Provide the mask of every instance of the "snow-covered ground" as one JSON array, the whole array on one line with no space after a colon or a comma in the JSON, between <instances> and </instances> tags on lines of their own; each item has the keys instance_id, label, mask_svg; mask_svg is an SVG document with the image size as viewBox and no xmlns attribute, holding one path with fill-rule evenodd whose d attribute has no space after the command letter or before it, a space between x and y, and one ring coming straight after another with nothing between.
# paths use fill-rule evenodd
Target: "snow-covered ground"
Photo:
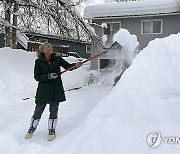
<instances>
[{"instance_id":1,"label":"snow-covered ground","mask_svg":"<svg viewBox=\"0 0 180 154\"><path fill-rule=\"evenodd\" d=\"M80 89L71 91L66 91L67 101L60 104L59 112L59 120L57 128L57 137L55 141L51 142L47 142L47 128L48 108L44 111L39 127L31 140L25 140L24 136L29 126L31 116L34 109L34 95L37 84L33 78L33 65L36 57L34 53L27 53L21 50L12 50L8 48L0 49L0 60L1 64L0 81L0 138L0 154L49 154L53 153L70 154L148 154L152 153L159 154L178 154L180 150L180 144L174 144L164 143L164 137L180 137L180 89L179 85L180 81L180 33L164 38L154 40L136 56L131 65L124 73L120 81L113 88L99 83L95 83L91 85L87 85ZM152 150L148 145L146 139L151 132L161 133L162 144ZM84 67L82 70L76 70L80 76L76 81L83 79L86 84L88 73ZM22 98L29 96L29 99L23 101ZM81 78L81 74L87 74L87 76Z\"/></svg>"},{"instance_id":2,"label":"snow-covered ground","mask_svg":"<svg viewBox=\"0 0 180 154\"><path fill-rule=\"evenodd\" d=\"M0 142L0 154L16 154L20 153L23 154L27 154L38 153L49 145L46 138L47 136L47 120L49 115L48 106L43 114L40 124L38 128L37 135L30 141L25 141L24 136L29 126L31 117L33 113L35 105L34 100L35 92L37 87L37 83L33 77L33 68L35 59L37 58L36 53L27 52L22 50L16 50L9 48L0 48L0 70L0 98L0 136L2 140ZM88 83L89 77L89 65L85 65L78 69L62 74L62 78L64 86L66 93L67 101L60 104L60 108L59 115L59 123L57 127L57 140L62 138L78 126L85 119L88 114L96 105L109 91L111 87L105 89L101 85L84 87ZM73 63L79 61L72 57L64 57L68 62ZM71 89L78 88L83 87L82 89L67 91Z\"/></svg>"}]
</instances>

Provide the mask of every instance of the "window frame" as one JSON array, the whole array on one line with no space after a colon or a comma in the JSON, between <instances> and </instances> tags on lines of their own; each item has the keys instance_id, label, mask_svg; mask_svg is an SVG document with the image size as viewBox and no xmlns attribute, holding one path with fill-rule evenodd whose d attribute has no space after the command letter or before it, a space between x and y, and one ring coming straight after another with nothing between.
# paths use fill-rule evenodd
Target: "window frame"
<instances>
[{"instance_id":1,"label":"window frame","mask_svg":"<svg viewBox=\"0 0 180 154\"><path fill-rule=\"evenodd\" d=\"M161 19L152 19L148 20L142 20L141 23L141 35L149 35L158 34L162 34L163 24L163 20ZM153 22L155 22L156 21L160 21L161 22L160 33L153 33ZM143 33L144 28L143 30L143 23L145 22L150 22L151 23L150 32L151 33Z\"/></svg>"},{"instance_id":2,"label":"window frame","mask_svg":"<svg viewBox=\"0 0 180 154\"><path fill-rule=\"evenodd\" d=\"M115 57L101 57L101 58L98 58L98 71L103 70L104 68L102 69L100 68L100 62L101 60L116 60L117 61L117 59ZM108 68L108 67L107 68ZM106 68L105 68L106 69Z\"/></svg>"},{"instance_id":3,"label":"window frame","mask_svg":"<svg viewBox=\"0 0 180 154\"><path fill-rule=\"evenodd\" d=\"M86 53L91 53L91 45L90 44L86 44ZM88 46L90 50L88 52Z\"/></svg>"}]
</instances>

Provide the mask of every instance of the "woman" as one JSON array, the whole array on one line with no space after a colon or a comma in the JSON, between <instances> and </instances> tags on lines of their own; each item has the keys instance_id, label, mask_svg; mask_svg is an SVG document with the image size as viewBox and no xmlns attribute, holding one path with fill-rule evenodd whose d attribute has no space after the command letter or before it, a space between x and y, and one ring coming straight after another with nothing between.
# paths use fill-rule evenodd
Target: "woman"
<instances>
[{"instance_id":1,"label":"woman","mask_svg":"<svg viewBox=\"0 0 180 154\"><path fill-rule=\"evenodd\" d=\"M56 136L55 133L56 126L57 122L57 118L59 102L65 101L66 100L64 92L63 84L62 83L61 76L56 74L56 73L60 72L60 66L61 66L66 69L67 69L75 65L77 69L78 68L83 65L79 62L74 64L70 64L62 58L61 57L57 57L53 52L53 48L51 44L49 43L44 43L40 48L40 50L38 54L38 57L35 62L34 71L34 77L37 82L38 80L38 88L37 88L35 101L36 105L34 113L31 119L31 124L29 129L25 136L25 139L29 139L32 138L33 134L36 129L39 122L42 114L48 102L50 105L49 109L50 113L48 123L48 128L49 132L48 137L48 141L50 141L54 140Z\"/></svg>"}]
</instances>

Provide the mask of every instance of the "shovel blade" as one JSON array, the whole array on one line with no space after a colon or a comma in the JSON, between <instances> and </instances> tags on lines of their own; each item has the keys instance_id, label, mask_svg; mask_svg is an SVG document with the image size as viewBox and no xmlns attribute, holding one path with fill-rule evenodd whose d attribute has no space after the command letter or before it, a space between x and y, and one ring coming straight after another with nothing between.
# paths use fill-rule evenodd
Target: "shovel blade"
<instances>
[{"instance_id":1,"label":"shovel blade","mask_svg":"<svg viewBox=\"0 0 180 154\"><path fill-rule=\"evenodd\" d=\"M116 49L121 50L123 48L116 40L110 47L105 47L103 48L105 51L118 50Z\"/></svg>"}]
</instances>

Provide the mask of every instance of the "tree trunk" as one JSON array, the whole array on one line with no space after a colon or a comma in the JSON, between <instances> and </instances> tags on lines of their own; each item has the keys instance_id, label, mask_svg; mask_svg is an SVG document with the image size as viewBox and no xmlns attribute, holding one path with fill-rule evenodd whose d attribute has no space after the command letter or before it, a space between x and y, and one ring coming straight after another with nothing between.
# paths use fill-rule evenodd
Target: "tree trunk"
<instances>
[{"instance_id":1,"label":"tree trunk","mask_svg":"<svg viewBox=\"0 0 180 154\"><path fill-rule=\"evenodd\" d=\"M14 6L13 11L14 15L13 13L13 21L12 36L12 48L14 48L14 50L17 46L17 37L16 33L17 29L17 16L18 6L17 2L14 2Z\"/></svg>"},{"instance_id":2,"label":"tree trunk","mask_svg":"<svg viewBox=\"0 0 180 154\"><path fill-rule=\"evenodd\" d=\"M10 7L9 3L10 5L10 0L6 2L9 4L5 7L8 8L5 13L5 26L6 24L5 29L5 45L6 47L10 47L11 45L11 35L10 24L11 16Z\"/></svg>"}]
</instances>

